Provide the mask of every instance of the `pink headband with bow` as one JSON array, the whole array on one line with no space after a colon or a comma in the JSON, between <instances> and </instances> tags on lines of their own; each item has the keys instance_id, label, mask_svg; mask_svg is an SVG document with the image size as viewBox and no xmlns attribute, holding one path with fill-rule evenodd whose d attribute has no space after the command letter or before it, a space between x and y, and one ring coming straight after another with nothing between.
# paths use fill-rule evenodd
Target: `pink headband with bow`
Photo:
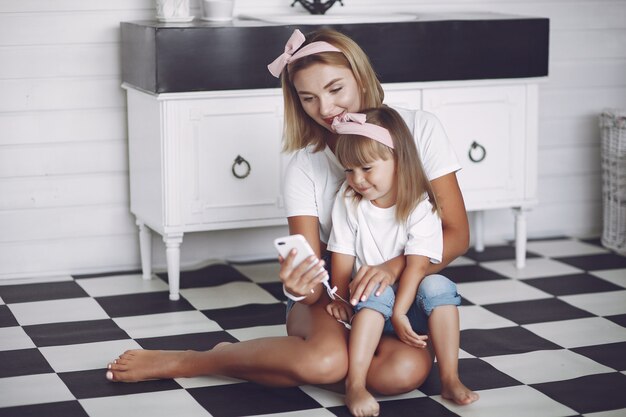
<instances>
[{"instance_id":1,"label":"pink headband with bow","mask_svg":"<svg viewBox=\"0 0 626 417\"><path fill-rule=\"evenodd\" d=\"M278 78L287 64L306 56L322 52L342 52L339 49L327 42L321 41L313 42L298 50L305 41L305 37L300 30L296 29L287 42L285 46L285 52L268 65L268 69L272 75Z\"/></svg>"},{"instance_id":2,"label":"pink headband with bow","mask_svg":"<svg viewBox=\"0 0 626 417\"><path fill-rule=\"evenodd\" d=\"M393 141L390 133L387 129L377 125L366 122L366 115L359 113L348 113L337 117L333 120L332 125L333 130L339 134L351 134L364 136L379 142L393 149L394 149Z\"/></svg>"}]
</instances>

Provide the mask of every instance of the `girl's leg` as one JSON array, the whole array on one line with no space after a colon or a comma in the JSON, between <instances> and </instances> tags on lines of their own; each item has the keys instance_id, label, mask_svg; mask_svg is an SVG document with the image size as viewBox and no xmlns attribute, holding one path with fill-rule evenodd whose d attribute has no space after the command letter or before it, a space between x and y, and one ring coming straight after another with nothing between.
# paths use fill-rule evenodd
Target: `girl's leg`
<instances>
[{"instance_id":1,"label":"girl's leg","mask_svg":"<svg viewBox=\"0 0 626 417\"><path fill-rule=\"evenodd\" d=\"M385 321L383 315L377 311L365 308L359 311L353 318L349 341L349 367L345 385L346 389L346 404L352 415L359 417L368 416L377 416L379 412L379 404L366 388L367 374L382 333Z\"/></svg>"},{"instance_id":2,"label":"girl's leg","mask_svg":"<svg viewBox=\"0 0 626 417\"><path fill-rule=\"evenodd\" d=\"M110 364L107 378L113 381L133 382L142 380L207 375L219 375L242 379L272 386L292 386L304 384L317 384L334 383L345 377L348 365L347 346L347 334L343 326L331 317L325 310L326 300L322 299L314 305L308 306L297 303L289 314L287 321L287 331L290 336L265 338L235 343L221 343L211 350L202 352L190 351L159 351L137 350L124 352L114 363Z\"/></svg>"},{"instance_id":3,"label":"girl's leg","mask_svg":"<svg viewBox=\"0 0 626 417\"><path fill-rule=\"evenodd\" d=\"M458 370L458 359L460 344L460 323L457 305L460 304L460 298L457 293L455 284L441 275L430 275L423 280L418 291L418 295L427 314L429 314L428 323L430 338L437 359L442 387L442 397L450 400L460 405L466 405L478 400L479 396L464 385L460 380Z\"/></svg>"}]
</instances>

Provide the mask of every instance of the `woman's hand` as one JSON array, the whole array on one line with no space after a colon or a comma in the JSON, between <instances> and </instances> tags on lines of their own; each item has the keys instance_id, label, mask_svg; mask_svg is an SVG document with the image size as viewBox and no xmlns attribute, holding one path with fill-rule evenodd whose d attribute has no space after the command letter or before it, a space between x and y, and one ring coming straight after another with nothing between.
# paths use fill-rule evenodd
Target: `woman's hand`
<instances>
[{"instance_id":1,"label":"woman's hand","mask_svg":"<svg viewBox=\"0 0 626 417\"><path fill-rule=\"evenodd\" d=\"M344 322L349 323L351 318L353 314L353 309L341 300L333 300L326 306L326 310L330 315L336 319Z\"/></svg>"},{"instance_id":2,"label":"woman's hand","mask_svg":"<svg viewBox=\"0 0 626 417\"><path fill-rule=\"evenodd\" d=\"M429 337L425 335L421 336L414 332L409 321L408 317L404 314L393 314L391 318L392 323L396 334L401 341L411 346L419 348L426 348L426 341Z\"/></svg>"},{"instance_id":3,"label":"woman's hand","mask_svg":"<svg viewBox=\"0 0 626 417\"><path fill-rule=\"evenodd\" d=\"M359 301L363 301L367 300L372 292L379 286L375 294L377 296L383 293L386 287L394 284L397 278L385 264L373 266L366 265L362 266L349 284L350 296L350 301L352 305L356 305Z\"/></svg>"},{"instance_id":4,"label":"woman's hand","mask_svg":"<svg viewBox=\"0 0 626 417\"><path fill-rule=\"evenodd\" d=\"M298 265L294 267L293 262L297 251L293 250L289 253L286 259L279 257L280 266L279 277L282 281L286 291L297 297L308 296L315 293L314 288L328 277L328 273L324 268L324 261L319 259L313 255L307 258ZM320 292L322 291L318 291L318 297Z\"/></svg>"}]
</instances>

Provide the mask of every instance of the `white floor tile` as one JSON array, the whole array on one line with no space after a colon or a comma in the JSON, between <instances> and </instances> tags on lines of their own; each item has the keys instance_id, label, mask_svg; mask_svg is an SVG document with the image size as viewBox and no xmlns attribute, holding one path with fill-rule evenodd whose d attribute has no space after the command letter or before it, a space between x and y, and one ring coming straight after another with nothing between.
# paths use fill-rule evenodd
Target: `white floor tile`
<instances>
[{"instance_id":1,"label":"white floor tile","mask_svg":"<svg viewBox=\"0 0 626 417\"><path fill-rule=\"evenodd\" d=\"M122 317L113 319L118 326L128 333L129 336L135 339L140 338L156 337L173 335L219 331L223 329L217 323L209 319L202 313L194 310L138 316Z\"/></svg>"},{"instance_id":2,"label":"white floor tile","mask_svg":"<svg viewBox=\"0 0 626 417\"><path fill-rule=\"evenodd\" d=\"M199 288L183 289L179 292L198 310L211 309L216 309L240 306L247 304L266 304L279 302L280 301L254 283L244 282L233 282L219 286Z\"/></svg>"},{"instance_id":3,"label":"white floor tile","mask_svg":"<svg viewBox=\"0 0 626 417\"><path fill-rule=\"evenodd\" d=\"M124 275L105 277L84 279L80 279L76 281L90 296L95 297L151 292L162 291L166 291L169 289L168 284L163 281L158 277L154 277L149 280L144 280L140 274L132 274L130 275Z\"/></svg>"},{"instance_id":4,"label":"white floor tile","mask_svg":"<svg viewBox=\"0 0 626 417\"><path fill-rule=\"evenodd\" d=\"M186 389L193 388L215 386L227 385L245 382L245 381L234 378L225 377L221 376L199 376L201 377L181 378L175 378L176 382L184 388Z\"/></svg>"},{"instance_id":5,"label":"white floor tile","mask_svg":"<svg viewBox=\"0 0 626 417\"><path fill-rule=\"evenodd\" d=\"M328 390L320 387L309 385L305 385L300 387L301 390L310 396L320 404L325 407L330 407L343 406L345 403L345 398L344 394Z\"/></svg>"},{"instance_id":6,"label":"white floor tile","mask_svg":"<svg viewBox=\"0 0 626 417\"><path fill-rule=\"evenodd\" d=\"M478 391L480 398L477 402L464 406L457 405L450 401L443 399L439 396L430 397L442 404L447 408L462 417L564 417L578 414L573 410L555 401L538 391L530 387L524 385L490 390Z\"/></svg>"},{"instance_id":7,"label":"white floor tile","mask_svg":"<svg viewBox=\"0 0 626 417\"><path fill-rule=\"evenodd\" d=\"M278 262L267 262L269 263L264 263L244 265L233 265L233 267L256 283L261 283L276 282L280 281L278 276L280 265Z\"/></svg>"},{"instance_id":8,"label":"white floor tile","mask_svg":"<svg viewBox=\"0 0 626 417\"><path fill-rule=\"evenodd\" d=\"M585 414L583 414L583 417L622 417L626 416L626 409L617 409L619 410L614 410L610 411L600 412Z\"/></svg>"},{"instance_id":9,"label":"white floor tile","mask_svg":"<svg viewBox=\"0 0 626 417\"><path fill-rule=\"evenodd\" d=\"M36 347L31 339L24 331L22 327L16 326L11 327L6 327L0 328L0 351L15 350L22 349L26 349Z\"/></svg>"},{"instance_id":10,"label":"white floor tile","mask_svg":"<svg viewBox=\"0 0 626 417\"><path fill-rule=\"evenodd\" d=\"M506 280L497 280L493 281L462 283L457 284L457 288L462 297L473 303L482 305L515 301L551 298L551 295L524 283L520 281Z\"/></svg>"},{"instance_id":11,"label":"white floor tile","mask_svg":"<svg viewBox=\"0 0 626 417\"><path fill-rule=\"evenodd\" d=\"M244 341L266 337L274 337L287 336L286 325L274 325L272 326L259 326L253 327L228 330L228 334L229 333L240 341Z\"/></svg>"},{"instance_id":12,"label":"white floor tile","mask_svg":"<svg viewBox=\"0 0 626 417\"><path fill-rule=\"evenodd\" d=\"M67 372L98 369L103 369L103 379L106 366L124 352L130 349L141 349L141 346L135 341L130 339L111 341L83 344L43 347L39 349L44 357L56 372Z\"/></svg>"},{"instance_id":13,"label":"white floor tile","mask_svg":"<svg viewBox=\"0 0 626 417\"><path fill-rule=\"evenodd\" d=\"M517 279L524 279L540 277L546 277L563 275L581 273L582 270L554 260L541 258L528 258L525 267L521 269L517 269L514 260L483 262L481 266L488 269L510 278Z\"/></svg>"},{"instance_id":14,"label":"white floor tile","mask_svg":"<svg viewBox=\"0 0 626 417\"><path fill-rule=\"evenodd\" d=\"M0 407L8 407L25 405L73 400L74 397L67 387L57 375L52 373L48 374L43 374L22 376L5 378L0 378Z\"/></svg>"},{"instance_id":15,"label":"white floor tile","mask_svg":"<svg viewBox=\"0 0 626 417\"><path fill-rule=\"evenodd\" d=\"M614 372L611 368L602 365L597 362L568 350L545 350L518 354L487 357L481 358L501 371L525 384L531 384L549 382L571 379L589 375Z\"/></svg>"},{"instance_id":16,"label":"white floor tile","mask_svg":"<svg viewBox=\"0 0 626 417\"><path fill-rule=\"evenodd\" d=\"M88 399L80 400L80 403L91 417L170 417L174 416L197 417L211 417L210 413L206 410L186 391L180 390L164 391L129 395Z\"/></svg>"},{"instance_id":17,"label":"white floor tile","mask_svg":"<svg viewBox=\"0 0 626 417\"><path fill-rule=\"evenodd\" d=\"M596 293L565 296L558 297L562 300L574 306L592 313L599 316L608 316L613 315L626 314L626 290L622 291L616 291Z\"/></svg>"},{"instance_id":18,"label":"white floor tile","mask_svg":"<svg viewBox=\"0 0 626 417\"><path fill-rule=\"evenodd\" d=\"M557 239L553 240L531 241L527 243L527 251L535 253L547 257L557 257L580 256L597 254L610 252L607 249L594 245L571 239Z\"/></svg>"},{"instance_id":19,"label":"white floor tile","mask_svg":"<svg viewBox=\"0 0 626 417\"><path fill-rule=\"evenodd\" d=\"M545 339L549 340L563 347L570 348L606 344L626 341L626 328L618 325L606 319L599 317L589 318L531 324L522 326Z\"/></svg>"},{"instance_id":20,"label":"white floor tile","mask_svg":"<svg viewBox=\"0 0 626 417\"><path fill-rule=\"evenodd\" d=\"M517 326L516 323L491 312L480 306L459 306L460 326L460 330L475 329L491 329Z\"/></svg>"},{"instance_id":21,"label":"white floor tile","mask_svg":"<svg viewBox=\"0 0 626 417\"><path fill-rule=\"evenodd\" d=\"M77 321L81 321L105 319L110 318L107 314L93 298L76 298L72 299L65 299L11 304L11 310L20 325L28 325Z\"/></svg>"},{"instance_id":22,"label":"white floor tile","mask_svg":"<svg viewBox=\"0 0 626 417\"><path fill-rule=\"evenodd\" d=\"M596 271L590 272L590 274L598 277L620 286L626 288L626 269L616 269L614 270L610 270Z\"/></svg>"}]
</instances>

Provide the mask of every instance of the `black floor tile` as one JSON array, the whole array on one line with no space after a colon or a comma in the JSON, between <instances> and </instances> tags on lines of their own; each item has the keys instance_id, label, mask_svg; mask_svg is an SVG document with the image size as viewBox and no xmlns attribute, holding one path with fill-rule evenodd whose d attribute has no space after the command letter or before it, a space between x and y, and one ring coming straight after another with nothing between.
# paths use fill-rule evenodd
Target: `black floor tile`
<instances>
[{"instance_id":1,"label":"black floor tile","mask_svg":"<svg viewBox=\"0 0 626 417\"><path fill-rule=\"evenodd\" d=\"M619 373L604 374L594 375L562 381L530 385L534 388L540 391L555 400L569 407L582 414L606 411L626 408L626 375Z\"/></svg>"},{"instance_id":2,"label":"black floor tile","mask_svg":"<svg viewBox=\"0 0 626 417\"><path fill-rule=\"evenodd\" d=\"M78 401L65 401L59 402L49 403L30 405L0 408L0 417L83 417L88 417L88 415Z\"/></svg>"},{"instance_id":3,"label":"black floor tile","mask_svg":"<svg viewBox=\"0 0 626 417\"><path fill-rule=\"evenodd\" d=\"M591 271L626 268L626 257L611 253L603 254L581 256L567 257L553 258L556 260L587 271Z\"/></svg>"},{"instance_id":4,"label":"black floor tile","mask_svg":"<svg viewBox=\"0 0 626 417\"><path fill-rule=\"evenodd\" d=\"M484 268L478 265L465 265L463 266L453 266L445 268L441 273L442 274L451 280L456 283L463 283L484 281L497 280L507 280L510 279L493 271Z\"/></svg>"},{"instance_id":5,"label":"black floor tile","mask_svg":"<svg viewBox=\"0 0 626 417\"><path fill-rule=\"evenodd\" d=\"M245 382L244 383L188 389L189 393L214 417L230 417L291 412L295 411L322 408L320 404L314 400L297 387L291 388L273 388Z\"/></svg>"},{"instance_id":6,"label":"black floor tile","mask_svg":"<svg viewBox=\"0 0 626 417\"><path fill-rule=\"evenodd\" d=\"M3 327L11 327L18 326L19 324L10 310L7 305L0 305L0 328Z\"/></svg>"},{"instance_id":7,"label":"black floor tile","mask_svg":"<svg viewBox=\"0 0 626 417\"><path fill-rule=\"evenodd\" d=\"M626 314L622 314L620 315L606 316L605 318L612 321L617 324L621 325L621 326L626 328Z\"/></svg>"},{"instance_id":8,"label":"black floor tile","mask_svg":"<svg viewBox=\"0 0 626 417\"><path fill-rule=\"evenodd\" d=\"M27 375L51 373L54 371L39 350L35 348L27 349L0 351L0 378Z\"/></svg>"},{"instance_id":9,"label":"black floor tile","mask_svg":"<svg viewBox=\"0 0 626 417\"><path fill-rule=\"evenodd\" d=\"M469 353L474 356L483 357L512 354L525 353L540 350L549 350L560 349L563 348L521 327L507 327L509 328L491 329L470 329L461 331L461 349Z\"/></svg>"},{"instance_id":10,"label":"black floor tile","mask_svg":"<svg viewBox=\"0 0 626 417\"><path fill-rule=\"evenodd\" d=\"M111 319L58 323L23 326L24 330L35 344L38 347L87 343L123 339L129 339L128 334L117 326L117 324Z\"/></svg>"},{"instance_id":11,"label":"black floor tile","mask_svg":"<svg viewBox=\"0 0 626 417\"><path fill-rule=\"evenodd\" d=\"M607 281L585 273L579 273L581 274L566 275L542 278L525 279L523 282L555 296L559 296L610 291L623 290L623 287L618 286Z\"/></svg>"},{"instance_id":12,"label":"black floor tile","mask_svg":"<svg viewBox=\"0 0 626 417\"><path fill-rule=\"evenodd\" d=\"M274 297L278 300L285 302L287 301L287 297L283 294L283 287L282 283L278 282L272 282L268 283L263 283L257 284L261 287L270 293Z\"/></svg>"},{"instance_id":13,"label":"black floor tile","mask_svg":"<svg viewBox=\"0 0 626 417\"><path fill-rule=\"evenodd\" d=\"M602 345L581 347L570 349L579 354L592 359L597 362L614 369L618 371L626 371L626 342L619 343L615 343Z\"/></svg>"},{"instance_id":14,"label":"black floor tile","mask_svg":"<svg viewBox=\"0 0 626 417\"><path fill-rule=\"evenodd\" d=\"M594 317L594 315L588 312L575 307L563 301L553 298L544 299L485 305L483 307L488 310L521 325L527 324L584 318L589 317Z\"/></svg>"},{"instance_id":15,"label":"black floor tile","mask_svg":"<svg viewBox=\"0 0 626 417\"><path fill-rule=\"evenodd\" d=\"M407 417L411 416L438 417L458 417L458 415L449 410L439 403L429 398L416 398L397 400L388 400L380 402L380 417ZM351 417L350 413L346 407L331 407L328 410L338 417Z\"/></svg>"},{"instance_id":16,"label":"black floor tile","mask_svg":"<svg viewBox=\"0 0 626 417\"><path fill-rule=\"evenodd\" d=\"M216 286L238 281L250 282L251 280L236 269L229 265L223 264L213 264L196 270L180 272L180 289ZM167 273L156 274L165 281L168 282L168 278Z\"/></svg>"},{"instance_id":17,"label":"black floor tile","mask_svg":"<svg viewBox=\"0 0 626 417\"><path fill-rule=\"evenodd\" d=\"M10 285L0 286L0 296L6 304L38 301L88 297L88 294L74 281L63 281L61 282L42 283L30 284Z\"/></svg>"},{"instance_id":18,"label":"black floor tile","mask_svg":"<svg viewBox=\"0 0 626 417\"><path fill-rule=\"evenodd\" d=\"M163 350L186 350L205 351L211 349L217 344L223 342L237 342L238 340L228 333L224 331L218 331L195 334L188 334L167 336L150 338L135 339L144 349Z\"/></svg>"},{"instance_id":19,"label":"black floor tile","mask_svg":"<svg viewBox=\"0 0 626 417\"><path fill-rule=\"evenodd\" d=\"M109 316L114 318L119 317L144 315L194 310L193 306L183 298L176 301L169 300L168 291L157 292L98 297L94 298L106 312Z\"/></svg>"},{"instance_id":20,"label":"black floor tile","mask_svg":"<svg viewBox=\"0 0 626 417\"><path fill-rule=\"evenodd\" d=\"M483 251L479 252L472 248L471 248L462 256L480 262L508 260L513 260L516 258L515 247L508 245L504 245L500 246L488 246ZM527 252L526 254L526 258L535 258L539 256L533 253Z\"/></svg>"},{"instance_id":21,"label":"black floor tile","mask_svg":"<svg viewBox=\"0 0 626 417\"><path fill-rule=\"evenodd\" d=\"M207 310L202 311L208 318L218 323L224 329L233 329L257 326L285 324L286 312L286 306L282 303L274 304L250 304L231 308Z\"/></svg>"}]
</instances>

